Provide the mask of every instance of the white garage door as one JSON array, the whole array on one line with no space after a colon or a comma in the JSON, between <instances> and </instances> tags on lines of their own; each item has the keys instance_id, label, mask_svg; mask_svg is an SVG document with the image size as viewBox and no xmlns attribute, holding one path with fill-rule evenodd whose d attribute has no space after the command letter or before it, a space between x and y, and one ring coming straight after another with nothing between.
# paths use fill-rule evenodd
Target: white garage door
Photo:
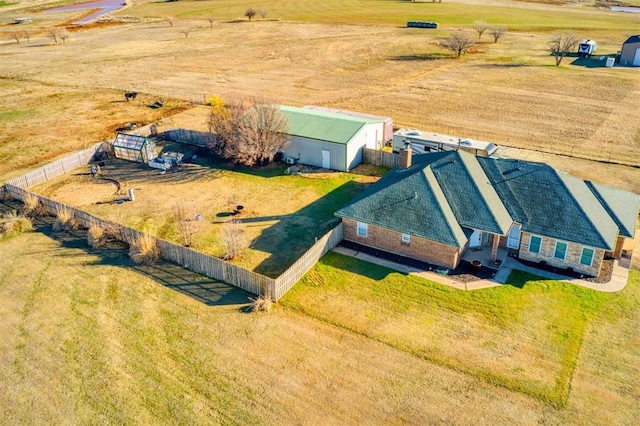
<instances>
[{"instance_id":1,"label":"white garage door","mask_svg":"<svg viewBox=\"0 0 640 426\"><path fill-rule=\"evenodd\" d=\"M633 65L636 66L640 66L640 48L636 48L636 49L633 61Z\"/></svg>"}]
</instances>

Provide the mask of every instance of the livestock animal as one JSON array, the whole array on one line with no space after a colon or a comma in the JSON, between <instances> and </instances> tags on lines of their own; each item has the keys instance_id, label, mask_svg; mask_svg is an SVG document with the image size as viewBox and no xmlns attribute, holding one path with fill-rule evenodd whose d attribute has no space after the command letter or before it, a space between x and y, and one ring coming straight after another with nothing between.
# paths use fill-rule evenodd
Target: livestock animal
<instances>
[{"instance_id":1,"label":"livestock animal","mask_svg":"<svg viewBox=\"0 0 640 426\"><path fill-rule=\"evenodd\" d=\"M126 101L128 101L136 98L138 93L136 92L127 92L124 94Z\"/></svg>"}]
</instances>

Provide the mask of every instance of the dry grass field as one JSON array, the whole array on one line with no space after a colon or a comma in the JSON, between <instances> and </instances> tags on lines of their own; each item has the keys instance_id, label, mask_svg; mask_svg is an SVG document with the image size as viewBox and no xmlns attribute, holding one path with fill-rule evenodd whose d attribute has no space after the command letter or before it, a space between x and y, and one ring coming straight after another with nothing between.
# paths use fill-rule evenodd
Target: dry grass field
<instances>
[{"instance_id":1,"label":"dry grass field","mask_svg":"<svg viewBox=\"0 0 640 426\"><path fill-rule=\"evenodd\" d=\"M167 264L136 268L121 250L88 251L85 240L46 228L0 241L0 424L32 424L572 424L635 425L640 414L639 360L640 271L632 270L629 286L616 295L603 295L521 275L518 287L506 287L482 293L460 293L330 254L270 314L246 314L248 294ZM203 107L187 109L213 94L229 98L259 95L290 105L318 104L393 116L396 125L493 141L507 147L505 155L549 163L578 176L640 193L640 71L569 58L556 68L546 48L551 32L571 28L580 37L597 39L600 54L613 55L627 36L640 31L640 15L616 13L564 1L446 0L442 3L377 0L267 0L259 2L220 0L167 2L137 1L113 15L111 23L70 28L75 13L49 14L39 12L48 1L0 2L0 182L68 152L113 136L114 129L128 122L149 123L165 119L163 126L204 126ZM509 33L495 45L486 36L470 53L455 61L437 45L443 37L480 19L509 26ZM79 205L109 197L111 188L78 186L82 201L69 189L79 182L72 180L43 190ZM141 208L119 218L161 230L166 223L151 218L144 179L132 180ZM289 208L299 208L330 188L314 188L315 195L283 184L279 172L271 190L292 191L297 195ZM19 16L33 17L31 42L7 39L17 27L6 23ZM45 32L55 24L73 29L67 43L54 45ZM231 204L227 196L207 203L210 225ZM437 20L442 26L436 31L404 28L407 19ZM242 16L248 6L268 8L268 18L249 23ZM180 194L189 184L165 181L167 193ZM257 216L279 214L272 206L260 206ZM124 103L124 91L139 91L138 99ZM247 172L242 182L265 179ZM162 109L148 109L155 100L165 103ZM201 176L207 186L219 177ZM161 18L176 17L173 28ZM188 39L179 31L192 27ZM217 19L211 29L207 17Z\"/></svg>"}]
</instances>

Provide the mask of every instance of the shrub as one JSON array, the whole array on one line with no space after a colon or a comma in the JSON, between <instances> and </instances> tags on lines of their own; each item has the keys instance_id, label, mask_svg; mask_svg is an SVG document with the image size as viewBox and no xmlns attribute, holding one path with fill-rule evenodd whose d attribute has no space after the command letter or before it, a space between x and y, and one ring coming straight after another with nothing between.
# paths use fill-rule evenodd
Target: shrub
<instances>
[{"instance_id":1,"label":"shrub","mask_svg":"<svg viewBox=\"0 0 640 426\"><path fill-rule=\"evenodd\" d=\"M232 260L241 254L248 246L248 240L243 229L240 221L236 220L230 220L223 225L220 234L220 239L224 249L223 260Z\"/></svg>"},{"instance_id":2,"label":"shrub","mask_svg":"<svg viewBox=\"0 0 640 426\"><path fill-rule=\"evenodd\" d=\"M105 246L107 236L104 227L95 222L91 222L88 229L87 238L87 244L93 249L97 249Z\"/></svg>"},{"instance_id":3,"label":"shrub","mask_svg":"<svg viewBox=\"0 0 640 426\"><path fill-rule=\"evenodd\" d=\"M150 265L156 262L160 259L160 253L155 238L145 234L144 235L134 240L131 244L129 251L129 257L135 264L142 265Z\"/></svg>"},{"instance_id":4,"label":"shrub","mask_svg":"<svg viewBox=\"0 0 640 426\"><path fill-rule=\"evenodd\" d=\"M16 212L11 212L4 215L0 220L1 225L0 230L0 238L3 238L30 231L33 229L33 224L30 218L23 215L20 215Z\"/></svg>"},{"instance_id":5,"label":"shrub","mask_svg":"<svg viewBox=\"0 0 640 426\"><path fill-rule=\"evenodd\" d=\"M45 211L44 207L43 207L38 198L34 195L30 193L26 193L22 201L24 205L23 208L23 215L33 218L38 217L44 215Z\"/></svg>"},{"instance_id":6,"label":"shrub","mask_svg":"<svg viewBox=\"0 0 640 426\"><path fill-rule=\"evenodd\" d=\"M77 229L79 224L72 210L65 206L60 206L56 208L56 220L53 225L53 229L55 232L62 231L71 231Z\"/></svg>"},{"instance_id":7,"label":"shrub","mask_svg":"<svg viewBox=\"0 0 640 426\"><path fill-rule=\"evenodd\" d=\"M271 310L273 303L270 297L264 295L254 298L250 298L251 302L249 309L250 312L268 312Z\"/></svg>"}]
</instances>

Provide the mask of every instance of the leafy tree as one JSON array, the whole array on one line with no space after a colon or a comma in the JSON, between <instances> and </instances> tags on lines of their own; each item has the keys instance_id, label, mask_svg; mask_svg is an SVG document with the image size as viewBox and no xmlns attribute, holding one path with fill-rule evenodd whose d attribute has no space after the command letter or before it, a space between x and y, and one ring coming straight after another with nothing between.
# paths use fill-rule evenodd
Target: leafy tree
<instances>
[{"instance_id":1,"label":"leafy tree","mask_svg":"<svg viewBox=\"0 0 640 426\"><path fill-rule=\"evenodd\" d=\"M440 45L446 49L456 53L458 58L470 48L475 45L475 42L469 33L459 30L452 34L441 42Z\"/></svg>"},{"instance_id":2,"label":"leafy tree","mask_svg":"<svg viewBox=\"0 0 640 426\"><path fill-rule=\"evenodd\" d=\"M573 50L579 41L578 37L574 34L570 32L559 32L554 34L550 42L550 46L551 54L555 58L556 66L559 66L563 59L569 51Z\"/></svg>"},{"instance_id":3,"label":"leafy tree","mask_svg":"<svg viewBox=\"0 0 640 426\"><path fill-rule=\"evenodd\" d=\"M489 25L486 22L482 21L475 21L473 25L473 29L478 33L478 39L481 39L482 36L484 32L485 32L489 29Z\"/></svg>"},{"instance_id":4,"label":"leafy tree","mask_svg":"<svg viewBox=\"0 0 640 426\"><path fill-rule=\"evenodd\" d=\"M250 8L246 10L245 15L251 22L257 13L256 9Z\"/></svg>"}]
</instances>

